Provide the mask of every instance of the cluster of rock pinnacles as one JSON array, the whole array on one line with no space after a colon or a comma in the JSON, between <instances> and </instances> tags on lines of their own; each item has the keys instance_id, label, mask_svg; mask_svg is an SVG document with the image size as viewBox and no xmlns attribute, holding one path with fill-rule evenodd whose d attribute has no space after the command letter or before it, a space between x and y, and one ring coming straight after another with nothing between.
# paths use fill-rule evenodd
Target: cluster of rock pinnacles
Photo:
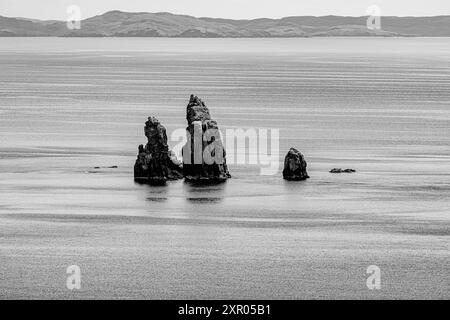
<instances>
[{"instance_id":1,"label":"cluster of rock pinnacles","mask_svg":"<svg viewBox=\"0 0 450 320\"><path fill-rule=\"evenodd\" d=\"M169 150L166 131L165 127L154 117L149 117L145 125L144 131L148 141L146 145L140 145L137 159L134 168L134 174L135 180L141 182L158 183L170 180L184 179L190 181L214 181L221 182L231 178L226 162L226 153L221 140L214 135L205 134L201 144L202 152L199 160L194 149L195 134L218 130L217 122L211 119L210 113L204 102L196 96L191 95L186 111L187 125L187 142L182 152L189 152L183 155L183 162L179 161L173 151ZM306 171L306 162L302 154L296 148L291 148L285 158L283 176L287 180L305 180L309 177ZM205 150L212 143L219 144L219 148L212 148L212 150L223 150L223 156L220 161L212 163L204 158Z\"/></svg>"}]
</instances>

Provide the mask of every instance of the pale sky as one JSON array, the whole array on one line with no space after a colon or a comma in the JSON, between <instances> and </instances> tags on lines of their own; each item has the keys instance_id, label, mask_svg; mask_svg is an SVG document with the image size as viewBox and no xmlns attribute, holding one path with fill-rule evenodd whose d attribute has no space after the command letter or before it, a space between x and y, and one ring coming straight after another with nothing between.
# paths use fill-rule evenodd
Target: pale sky
<instances>
[{"instance_id":1,"label":"pale sky","mask_svg":"<svg viewBox=\"0 0 450 320\"><path fill-rule=\"evenodd\" d=\"M168 12L192 15L198 17L204 16L241 19L258 18L262 17L275 18L306 15L320 16L327 15L364 16L368 7L372 5L378 5L381 9L381 15L410 16L421 16L450 15L450 0L0 0L0 15L11 17L24 17L29 18L66 20L67 16L66 10L69 5L78 5L81 9L82 19L113 10L118 10L132 12Z\"/></svg>"}]
</instances>

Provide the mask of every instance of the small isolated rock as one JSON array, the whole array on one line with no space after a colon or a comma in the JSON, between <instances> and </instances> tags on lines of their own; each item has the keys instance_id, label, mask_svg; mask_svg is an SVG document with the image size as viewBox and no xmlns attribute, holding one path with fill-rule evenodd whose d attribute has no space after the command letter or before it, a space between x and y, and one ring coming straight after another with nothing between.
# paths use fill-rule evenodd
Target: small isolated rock
<instances>
[{"instance_id":1,"label":"small isolated rock","mask_svg":"<svg viewBox=\"0 0 450 320\"><path fill-rule=\"evenodd\" d=\"M113 166L103 167L99 166L95 166L94 169L101 169L105 168L110 169L116 169L119 167L115 165Z\"/></svg>"},{"instance_id":2,"label":"small isolated rock","mask_svg":"<svg viewBox=\"0 0 450 320\"><path fill-rule=\"evenodd\" d=\"M353 173L357 171L353 169L346 169L338 168L334 168L328 172L333 173Z\"/></svg>"},{"instance_id":3,"label":"small isolated rock","mask_svg":"<svg viewBox=\"0 0 450 320\"><path fill-rule=\"evenodd\" d=\"M287 180L292 180L296 181L308 179L309 177L306 170L307 164L305 160L303 155L295 148L291 148L285 157L283 174L283 178Z\"/></svg>"}]
</instances>

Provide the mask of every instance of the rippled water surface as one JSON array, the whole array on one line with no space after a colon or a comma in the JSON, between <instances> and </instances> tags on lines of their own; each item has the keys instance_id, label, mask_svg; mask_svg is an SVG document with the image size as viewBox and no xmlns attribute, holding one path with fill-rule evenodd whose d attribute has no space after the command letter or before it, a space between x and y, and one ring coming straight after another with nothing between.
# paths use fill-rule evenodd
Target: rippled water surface
<instances>
[{"instance_id":1,"label":"rippled water surface","mask_svg":"<svg viewBox=\"0 0 450 320\"><path fill-rule=\"evenodd\" d=\"M0 298L414 298L449 298L450 172L450 38L367 39L363 38L295 39L124 39L4 38L0 40ZM229 165L233 178L224 184L200 186L179 181L152 187L133 183L133 168L138 145L145 142L143 127L147 116L157 116L170 134L186 126L185 109L190 93L198 94L207 104L222 129L277 128L280 134L280 163L291 145L305 153L310 179L301 183L281 180L281 169L276 175L262 176L258 165ZM83 275L80 292L66 289L66 267L78 264ZM379 265L382 275L382 290L367 290L367 266ZM333 167L354 168L357 173L340 175L327 173ZM174 148L178 140L168 142Z\"/></svg>"}]
</instances>

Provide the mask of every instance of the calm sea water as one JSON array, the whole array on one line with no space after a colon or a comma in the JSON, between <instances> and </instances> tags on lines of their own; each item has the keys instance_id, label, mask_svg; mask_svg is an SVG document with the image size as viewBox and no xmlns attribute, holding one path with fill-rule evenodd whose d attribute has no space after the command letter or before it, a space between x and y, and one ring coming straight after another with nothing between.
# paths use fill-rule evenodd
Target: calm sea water
<instances>
[{"instance_id":1,"label":"calm sea water","mask_svg":"<svg viewBox=\"0 0 450 320\"><path fill-rule=\"evenodd\" d=\"M297 39L123 39L4 38L0 39L0 298L287 298L450 298L449 283L450 231L450 38L367 39L363 38ZM297 147L306 157L310 179L303 182L284 182L280 172L272 176L261 176L257 165L229 165L233 179L222 185L197 187L180 181L156 188L134 184L132 171L138 145L145 142L143 127L147 116L157 116L170 132L186 126L185 107L191 92L201 96L222 128L271 128L280 129L280 161L291 146ZM82 274L81 291L66 289L66 267L78 264ZM366 268L372 264L381 268L381 290L368 290ZM356 174L334 175L327 172L334 167L355 168Z\"/></svg>"}]
</instances>

